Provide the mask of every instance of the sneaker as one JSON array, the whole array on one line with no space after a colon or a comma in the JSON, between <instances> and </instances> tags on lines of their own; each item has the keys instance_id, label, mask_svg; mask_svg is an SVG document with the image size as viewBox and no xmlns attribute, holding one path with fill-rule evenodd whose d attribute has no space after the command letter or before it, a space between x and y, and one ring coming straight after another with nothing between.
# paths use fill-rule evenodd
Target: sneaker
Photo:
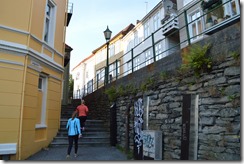
<instances>
[{"instance_id":1,"label":"sneaker","mask_svg":"<svg viewBox=\"0 0 244 164\"><path fill-rule=\"evenodd\" d=\"M66 159L70 159L70 155L68 155L67 154Z\"/></svg>"},{"instance_id":2,"label":"sneaker","mask_svg":"<svg viewBox=\"0 0 244 164\"><path fill-rule=\"evenodd\" d=\"M77 155L77 154L75 154L74 156L76 159Z\"/></svg>"}]
</instances>

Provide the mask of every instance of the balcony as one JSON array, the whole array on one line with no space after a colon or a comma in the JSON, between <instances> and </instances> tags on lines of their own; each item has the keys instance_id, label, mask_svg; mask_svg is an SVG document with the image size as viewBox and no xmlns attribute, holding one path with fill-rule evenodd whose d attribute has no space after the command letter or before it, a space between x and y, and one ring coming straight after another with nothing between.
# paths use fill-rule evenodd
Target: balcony
<instances>
[{"instance_id":1,"label":"balcony","mask_svg":"<svg viewBox=\"0 0 244 164\"><path fill-rule=\"evenodd\" d=\"M67 22L66 26L68 26L72 16L73 12L73 3L68 3L67 9L66 14L67 12Z\"/></svg>"},{"instance_id":2,"label":"balcony","mask_svg":"<svg viewBox=\"0 0 244 164\"><path fill-rule=\"evenodd\" d=\"M224 28L234 23L239 19L240 19L240 5L238 1L238 0L227 0L223 3L219 3L219 1L216 3L214 3L219 5L213 8L213 6L208 6L208 8L204 7L203 10L205 14L204 19L205 29L205 33L207 34L211 34Z\"/></svg>"},{"instance_id":3,"label":"balcony","mask_svg":"<svg viewBox=\"0 0 244 164\"><path fill-rule=\"evenodd\" d=\"M177 15L172 13L173 14L167 15L166 15L164 19L161 20L162 28L162 32L164 36L168 36L168 35L173 33L175 31L179 29L179 24Z\"/></svg>"}]
</instances>

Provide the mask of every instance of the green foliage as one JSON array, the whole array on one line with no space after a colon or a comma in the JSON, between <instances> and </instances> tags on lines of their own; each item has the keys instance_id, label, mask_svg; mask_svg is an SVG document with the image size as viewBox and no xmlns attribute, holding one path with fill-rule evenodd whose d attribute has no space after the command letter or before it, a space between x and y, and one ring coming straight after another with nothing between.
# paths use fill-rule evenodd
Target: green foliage
<instances>
[{"instance_id":1,"label":"green foliage","mask_svg":"<svg viewBox=\"0 0 244 164\"><path fill-rule=\"evenodd\" d=\"M141 83L140 89L141 91L145 91L149 90L150 87L154 87L155 83L156 80L152 77L148 77L145 81Z\"/></svg>"},{"instance_id":2,"label":"green foliage","mask_svg":"<svg viewBox=\"0 0 244 164\"><path fill-rule=\"evenodd\" d=\"M71 74L70 76L69 74L69 83L68 90L69 94L68 92L69 96L69 97L73 97L73 93L74 81Z\"/></svg>"},{"instance_id":3,"label":"green foliage","mask_svg":"<svg viewBox=\"0 0 244 164\"><path fill-rule=\"evenodd\" d=\"M115 87L113 86L111 86L111 87L105 90L105 94L108 95L108 98L110 102L112 102L116 101L118 95Z\"/></svg>"},{"instance_id":4,"label":"green foliage","mask_svg":"<svg viewBox=\"0 0 244 164\"><path fill-rule=\"evenodd\" d=\"M125 86L122 86L122 85L116 88L117 87L112 86L109 88L105 90L105 94L108 95L108 98L110 102L112 102L116 101L116 99L120 96L124 96L128 94L135 94L137 90L135 88L133 84L129 84Z\"/></svg>"},{"instance_id":5,"label":"green foliage","mask_svg":"<svg viewBox=\"0 0 244 164\"><path fill-rule=\"evenodd\" d=\"M164 71L162 72L161 72L159 76L160 76L160 79L165 80L169 77L168 73Z\"/></svg>"},{"instance_id":6,"label":"green foliage","mask_svg":"<svg viewBox=\"0 0 244 164\"><path fill-rule=\"evenodd\" d=\"M183 55L184 59L186 62L187 63L182 66L187 68L189 68L193 70L195 75L198 76L202 73L208 71L210 71L212 68L212 59L206 55L211 46L210 44L205 44L207 45L202 46L198 44L197 44L190 46L190 50L188 54Z\"/></svg>"},{"instance_id":7,"label":"green foliage","mask_svg":"<svg viewBox=\"0 0 244 164\"><path fill-rule=\"evenodd\" d=\"M236 60L239 60L240 54L236 52L231 52L231 56Z\"/></svg>"}]
</instances>

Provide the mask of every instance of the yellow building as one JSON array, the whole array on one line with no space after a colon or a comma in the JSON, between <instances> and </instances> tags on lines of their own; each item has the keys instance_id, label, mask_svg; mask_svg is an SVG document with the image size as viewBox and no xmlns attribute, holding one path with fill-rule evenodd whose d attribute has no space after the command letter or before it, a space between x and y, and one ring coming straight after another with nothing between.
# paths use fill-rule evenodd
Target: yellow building
<instances>
[{"instance_id":1,"label":"yellow building","mask_svg":"<svg viewBox=\"0 0 244 164\"><path fill-rule=\"evenodd\" d=\"M66 27L68 23L68 0L1 0L0 3L1 8L0 13L0 159L7 160L23 160L27 158L31 155L48 146L57 133L59 128L60 120L63 78L65 51L65 37Z\"/></svg>"}]
</instances>

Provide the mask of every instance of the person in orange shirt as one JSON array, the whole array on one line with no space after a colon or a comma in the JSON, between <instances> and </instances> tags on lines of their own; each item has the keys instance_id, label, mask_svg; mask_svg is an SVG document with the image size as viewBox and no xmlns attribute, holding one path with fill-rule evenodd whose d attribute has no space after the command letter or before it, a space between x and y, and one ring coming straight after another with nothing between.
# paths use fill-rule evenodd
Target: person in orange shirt
<instances>
[{"instance_id":1,"label":"person in orange shirt","mask_svg":"<svg viewBox=\"0 0 244 164\"><path fill-rule=\"evenodd\" d=\"M77 106L76 110L78 113L78 117L80 120L80 126L82 131L86 130L85 129L85 123L87 119L88 112L89 112L88 108L85 104L85 102L82 98L81 103L81 105Z\"/></svg>"}]
</instances>

